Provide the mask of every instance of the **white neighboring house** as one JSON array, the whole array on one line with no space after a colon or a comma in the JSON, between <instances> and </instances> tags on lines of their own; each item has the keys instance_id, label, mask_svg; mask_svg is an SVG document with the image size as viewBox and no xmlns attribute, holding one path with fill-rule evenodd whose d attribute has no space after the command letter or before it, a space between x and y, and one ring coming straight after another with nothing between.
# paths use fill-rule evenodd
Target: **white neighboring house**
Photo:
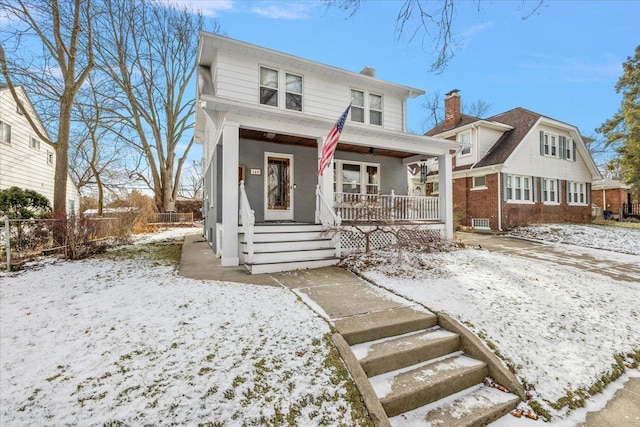
<instances>
[{"instance_id":1,"label":"white neighboring house","mask_svg":"<svg viewBox=\"0 0 640 427\"><path fill-rule=\"evenodd\" d=\"M451 156L462 144L438 138L412 134L406 131L406 100L423 94L422 90L376 79L374 70L366 66L359 74L217 35L201 32L199 40L195 138L203 147L205 181L203 207L205 236L225 267L246 263L253 273L278 271L335 264L341 251L361 244L345 231L332 240L323 230L352 222L377 222L376 212L391 211L394 223L429 226L444 238L453 238L453 220L451 186ZM426 158L440 162L440 195L436 197L408 197L407 167ZM352 106L333 159L322 176L317 176L318 162L325 138L351 101ZM380 210L365 212L364 205Z\"/></svg>"},{"instance_id":2,"label":"white neighboring house","mask_svg":"<svg viewBox=\"0 0 640 427\"><path fill-rule=\"evenodd\" d=\"M24 189L33 190L47 197L53 207L55 169L56 159L55 148L48 143L41 141L31 127L24 115L20 113L7 85L0 83L0 191L14 186ZM67 182L67 201L66 206L67 214L78 214L80 197L76 185L69 175ZM22 101L23 105L36 120L41 132L47 134L25 91L19 86L16 89Z\"/></svg>"}]
</instances>

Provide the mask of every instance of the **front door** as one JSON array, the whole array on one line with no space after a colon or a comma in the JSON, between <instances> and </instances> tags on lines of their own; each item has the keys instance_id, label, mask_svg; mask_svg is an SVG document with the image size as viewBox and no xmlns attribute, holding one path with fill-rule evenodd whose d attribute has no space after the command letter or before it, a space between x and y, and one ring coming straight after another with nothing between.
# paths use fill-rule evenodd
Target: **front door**
<instances>
[{"instance_id":1,"label":"front door","mask_svg":"<svg viewBox=\"0 0 640 427\"><path fill-rule=\"evenodd\" d=\"M276 220L293 221L293 184L292 180L293 176L293 155L276 153L265 153L265 221L272 221Z\"/></svg>"}]
</instances>

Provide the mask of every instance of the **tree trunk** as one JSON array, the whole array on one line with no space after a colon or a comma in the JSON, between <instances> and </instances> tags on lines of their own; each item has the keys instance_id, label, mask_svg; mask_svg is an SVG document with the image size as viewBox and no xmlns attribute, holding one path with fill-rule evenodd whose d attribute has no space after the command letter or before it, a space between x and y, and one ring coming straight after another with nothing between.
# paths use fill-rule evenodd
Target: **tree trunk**
<instances>
[{"instance_id":1,"label":"tree trunk","mask_svg":"<svg viewBox=\"0 0 640 427\"><path fill-rule=\"evenodd\" d=\"M60 113L58 133L58 138L55 146L56 156L56 161L54 183L54 189L53 212L55 218L59 218L66 217L67 190L68 168L68 153L69 147L70 127L73 98L66 94L61 97L60 104Z\"/></svg>"}]
</instances>

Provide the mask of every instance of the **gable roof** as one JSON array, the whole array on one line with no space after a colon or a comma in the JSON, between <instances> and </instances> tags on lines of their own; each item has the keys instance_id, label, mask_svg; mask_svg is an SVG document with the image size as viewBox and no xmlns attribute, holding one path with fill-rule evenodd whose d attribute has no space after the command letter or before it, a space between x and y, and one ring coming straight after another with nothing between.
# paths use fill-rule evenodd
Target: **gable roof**
<instances>
[{"instance_id":1,"label":"gable roof","mask_svg":"<svg viewBox=\"0 0 640 427\"><path fill-rule=\"evenodd\" d=\"M473 168L501 164L505 162L525 136L529 133L532 128L538 121L543 116L539 114L523 108L518 107L509 111L491 117L486 120L502 123L511 126L513 129L504 133L494 144L487 153Z\"/></svg>"},{"instance_id":2,"label":"gable roof","mask_svg":"<svg viewBox=\"0 0 640 427\"><path fill-rule=\"evenodd\" d=\"M434 136L448 131L457 128L482 120L482 119L477 117L461 114L460 118L457 123L451 125L447 125L445 120L424 134L427 136Z\"/></svg>"}]
</instances>

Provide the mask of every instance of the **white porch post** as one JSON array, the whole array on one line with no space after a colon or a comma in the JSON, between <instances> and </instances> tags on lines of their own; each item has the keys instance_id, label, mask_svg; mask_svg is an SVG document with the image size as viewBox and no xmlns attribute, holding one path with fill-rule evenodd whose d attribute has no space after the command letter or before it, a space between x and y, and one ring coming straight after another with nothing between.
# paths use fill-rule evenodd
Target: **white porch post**
<instances>
[{"instance_id":1,"label":"white porch post","mask_svg":"<svg viewBox=\"0 0 640 427\"><path fill-rule=\"evenodd\" d=\"M221 266L239 266L238 239L239 186L238 177L239 155L239 123L231 122L225 122L223 126L222 135L222 217L222 225L223 233Z\"/></svg>"},{"instance_id":2,"label":"white porch post","mask_svg":"<svg viewBox=\"0 0 640 427\"><path fill-rule=\"evenodd\" d=\"M453 221L453 191L452 168L452 155L448 153L438 156L438 168L439 190L439 202L440 216L441 220L444 224L444 238L450 240L454 238Z\"/></svg>"},{"instance_id":3,"label":"white porch post","mask_svg":"<svg viewBox=\"0 0 640 427\"><path fill-rule=\"evenodd\" d=\"M318 176L318 184L323 195L331 208L333 209L334 202L333 189L333 158L324 171L322 176ZM316 174L318 168L320 159L322 155L322 151L326 137L322 137L317 140L318 154L317 159ZM318 200L316 200L316 223L320 223L319 214L319 210L320 208Z\"/></svg>"}]
</instances>

